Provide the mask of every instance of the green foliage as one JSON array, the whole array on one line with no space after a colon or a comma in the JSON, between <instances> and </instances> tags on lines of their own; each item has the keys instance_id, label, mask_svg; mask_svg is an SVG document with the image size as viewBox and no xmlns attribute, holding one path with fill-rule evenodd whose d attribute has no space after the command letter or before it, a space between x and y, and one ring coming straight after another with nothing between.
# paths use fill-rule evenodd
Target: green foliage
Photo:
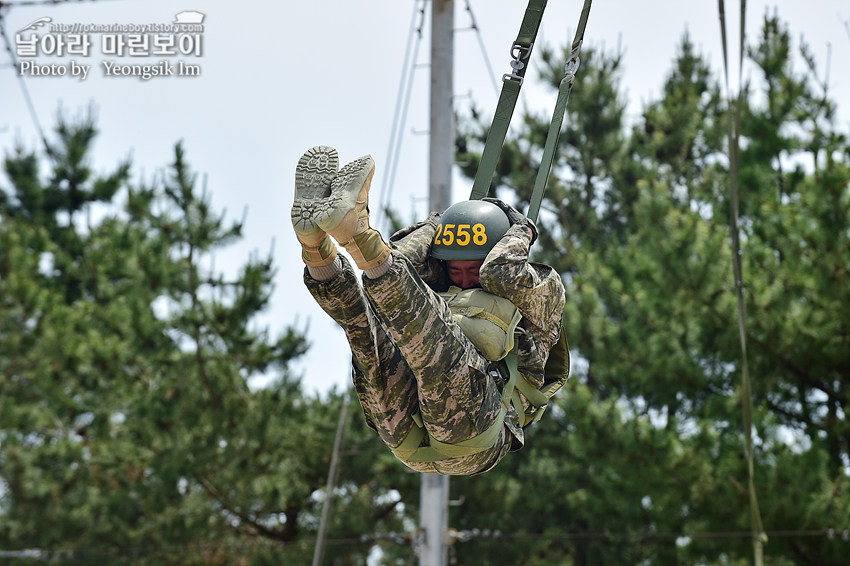
<instances>
[{"instance_id":1,"label":"green foliage","mask_svg":"<svg viewBox=\"0 0 850 566\"><path fill-rule=\"evenodd\" d=\"M0 195L0 549L45 548L61 564L128 559L139 564L305 564L312 556L323 503L332 499L324 564L408 564L415 559L420 478L399 464L366 426L353 396L333 391L324 399L306 397L286 364L306 350L305 336L290 327L274 338L251 322L267 305L274 270L270 258L252 257L230 278L211 270L210 254L240 238L241 226L218 217L190 171L181 144L162 183L131 185L129 162L100 177L88 161L95 125L86 117L74 123L61 120L45 166L37 155L19 147L4 160L9 185ZM741 357L730 247L726 104L719 80L685 34L658 100L648 101L636 123L627 123L620 83L622 56L585 48L543 207L535 256L563 272L567 291L565 323L573 354L573 376L539 423L527 429L527 446L484 475L452 479L451 527L456 532L449 556L459 564L689 564L750 564L752 550L740 398ZM847 421L850 329L850 144L835 122L835 109L806 45L799 46L807 70L795 71L789 31L773 16L747 54L761 72L742 88L740 201L747 349L755 413L755 483L768 540L764 555L769 564L844 564L848 548L850 432ZM529 201L550 116L531 112L516 117L490 190L522 207ZM458 161L474 176L487 127L476 113L459 123ZM350 404L339 473L333 492L324 493L340 404ZM542 50L543 76L556 87L567 51ZM264 389L248 388L248 379L260 373L275 377Z\"/></svg>"},{"instance_id":2,"label":"green foliage","mask_svg":"<svg viewBox=\"0 0 850 566\"><path fill-rule=\"evenodd\" d=\"M161 183L131 185L129 162L102 176L95 175L88 156L97 131L90 115L73 120L60 119L46 168L37 155L19 147L5 157L7 181L0 200L0 548L4 550L41 549L65 564L88 564L101 559L113 562L129 555L136 564L235 563L239 560L306 563L312 551L334 434L337 408L347 398L332 391L326 400L306 397L286 365L306 350L306 337L291 327L274 336L251 321L266 307L275 271L270 257L251 256L231 277L211 270L211 254L239 239L243 227L214 213L207 194L199 191L180 144L175 147L174 160ZM384 514L390 529L397 529L392 511L368 498L381 498L387 491L353 477L345 489L354 494L348 508ZM249 379L264 373L272 382L262 390L248 387ZM362 445L362 417L349 436ZM369 546L357 543L354 552L367 552ZM362 470L371 481L373 470Z\"/></svg>"},{"instance_id":3,"label":"green foliage","mask_svg":"<svg viewBox=\"0 0 850 566\"><path fill-rule=\"evenodd\" d=\"M482 478L458 480L452 486L467 499L451 523L466 529L491 529L453 547L459 563L588 564L748 564L752 552L740 399L741 357L731 259L725 103L718 80L685 35L659 100L647 103L637 124L625 124L618 84L620 57L586 49L572 93L558 158L540 214L541 236L535 255L564 273L567 286L565 322L574 358L573 380L557 398L557 404L531 432L525 449ZM740 158L741 234L746 310L747 349L757 422L755 482L765 529L773 533L765 549L766 560L776 564L842 564L848 543L827 530L847 528L849 451L847 379L850 367L847 269L850 252L850 147L835 123L835 106L817 78L815 61L802 45L807 73L794 71L790 34L775 17L767 17L759 41L747 51L763 74L743 87L742 149ZM548 117L527 114L517 122L505 149L510 174L496 176L491 192L514 193L517 205L528 203ZM479 120L463 124L457 149L464 155L482 145L487 127ZM543 74L555 87L566 50L557 57L545 51Z\"/></svg>"}]
</instances>

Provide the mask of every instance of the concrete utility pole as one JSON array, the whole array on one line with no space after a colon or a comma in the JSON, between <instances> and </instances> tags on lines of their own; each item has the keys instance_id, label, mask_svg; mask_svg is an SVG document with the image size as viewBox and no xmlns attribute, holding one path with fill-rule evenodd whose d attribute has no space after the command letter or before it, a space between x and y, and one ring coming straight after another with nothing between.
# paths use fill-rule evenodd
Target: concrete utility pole
<instances>
[{"instance_id":1,"label":"concrete utility pole","mask_svg":"<svg viewBox=\"0 0 850 566\"><path fill-rule=\"evenodd\" d=\"M443 211L451 205L452 195L451 183L454 158L453 85L453 56L454 0L432 0L431 47L429 174L429 211ZM423 534L419 558L419 566L447 566L446 536L448 527L449 478L444 475L422 474L420 496L420 524Z\"/></svg>"},{"instance_id":2,"label":"concrete utility pole","mask_svg":"<svg viewBox=\"0 0 850 566\"><path fill-rule=\"evenodd\" d=\"M454 0L432 0L432 11L430 85L430 131L429 154L429 203L431 211L443 211L451 205L452 193L451 187L452 171L454 160L453 78Z\"/></svg>"}]
</instances>

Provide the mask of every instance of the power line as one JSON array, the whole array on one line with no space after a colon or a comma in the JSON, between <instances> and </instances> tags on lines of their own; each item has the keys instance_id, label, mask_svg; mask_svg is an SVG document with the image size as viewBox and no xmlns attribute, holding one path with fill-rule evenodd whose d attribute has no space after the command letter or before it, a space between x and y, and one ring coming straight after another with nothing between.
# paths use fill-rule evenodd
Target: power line
<instances>
[{"instance_id":1,"label":"power line","mask_svg":"<svg viewBox=\"0 0 850 566\"><path fill-rule=\"evenodd\" d=\"M448 536L455 544L482 539L507 542L526 541L595 541L631 544L667 540L746 539L752 537L752 531L717 531L630 533L577 532L573 533L506 533L498 530L480 529L461 531L450 530ZM242 551L261 548L282 550L289 549L308 550L314 543L309 540L287 542L264 540L234 543L173 545L157 547L82 548L59 550L32 549L0 550L0 558L15 558L46 561L74 557L123 555L138 556L161 554L174 555L222 550ZM370 545L383 542L405 545L415 543L416 532L395 533L391 532L345 538L329 539L325 543L329 546ZM812 530L769 530L764 533L771 538L825 538L829 540L850 543L850 528L825 528Z\"/></svg>"},{"instance_id":2,"label":"power line","mask_svg":"<svg viewBox=\"0 0 850 566\"><path fill-rule=\"evenodd\" d=\"M596 532L576 533L519 534L503 533L498 530L494 531L473 529L468 531L460 531L449 534L461 542L477 539L532 540L596 540L612 542L638 542L655 539L717 539L752 538L752 531L714 531L698 532L614 533L600 533ZM768 536L779 538L825 537L831 540L839 539L846 542L850 542L850 529L829 529L814 530L784 530L764 531Z\"/></svg>"},{"instance_id":3,"label":"power line","mask_svg":"<svg viewBox=\"0 0 850 566\"><path fill-rule=\"evenodd\" d=\"M377 226L381 226L382 216L390 203L399 162L403 139L413 86L413 82L417 65L418 54L422 39L425 20L425 10L428 0L417 1L414 5L405 53L387 151L386 166L387 173L383 178L379 194L379 208L374 212ZM471 20L470 29L474 30L494 90L498 95L498 84L476 18L469 0L466 0L466 9Z\"/></svg>"},{"instance_id":4,"label":"power line","mask_svg":"<svg viewBox=\"0 0 850 566\"><path fill-rule=\"evenodd\" d=\"M39 119L29 91L23 76L21 73L16 73L26 103L32 120L48 156L52 156L52 152L48 143ZM13 63L13 68L18 69L18 62L17 57L5 29L6 25L5 13L2 10L12 5L5 5L0 2L0 34L11 59Z\"/></svg>"},{"instance_id":5,"label":"power line","mask_svg":"<svg viewBox=\"0 0 850 566\"><path fill-rule=\"evenodd\" d=\"M327 539L327 528L330 518L330 511L333 499L334 491L334 487L338 479L339 471L338 467L341 448L344 439L348 402L347 394L342 400L332 453L325 494L325 499L322 510L313 559L313 566L320 566L322 562L324 551L324 546Z\"/></svg>"},{"instance_id":6,"label":"power line","mask_svg":"<svg viewBox=\"0 0 850 566\"><path fill-rule=\"evenodd\" d=\"M488 73L493 89L498 97L499 91L498 82L485 46L483 40L481 33L471 6L470 0L465 0L466 11L468 12L471 22L470 26L475 32L478 42Z\"/></svg>"},{"instance_id":7,"label":"power line","mask_svg":"<svg viewBox=\"0 0 850 566\"><path fill-rule=\"evenodd\" d=\"M110 1L120 1L118 0L21 0L17 2L4 2L0 1L0 7L29 7L65 4L72 2L78 3L85 2Z\"/></svg>"},{"instance_id":8,"label":"power line","mask_svg":"<svg viewBox=\"0 0 850 566\"><path fill-rule=\"evenodd\" d=\"M6 32L5 26L6 22L5 16L7 11L13 7L28 7L54 5L65 4L71 2L87 2L108 1L106 0L21 0L17 2L4 2L0 0L0 35L12 62L11 66L15 69L19 69L19 63L16 53L12 48L12 44ZM39 119L30 93L23 75L18 71L17 75L28 110L35 127L48 156L53 157L51 149L48 143Z\"/></svg>"},{"instance_id":9,"label":"power line","mask_svg":"<svg viewBox=\"0 0 850 566\"><path fill-rule=\"evenodd\" d=\"M427 0L423 0L419 7L415 1L411 20L411 24L403 64L389 144L388 143L386 166L387 174L383 176L379 199L380 204L376 216L376 226L379 226L380 218L389 204L402 145L402 133L406 122L416 65L415 64L422 38L422 31L424 26L425 10ZM410 54L415 34L416 38L412 57ZM417 12L419 17L419 21L417 26Z\"/></svg>"}]
</instances>

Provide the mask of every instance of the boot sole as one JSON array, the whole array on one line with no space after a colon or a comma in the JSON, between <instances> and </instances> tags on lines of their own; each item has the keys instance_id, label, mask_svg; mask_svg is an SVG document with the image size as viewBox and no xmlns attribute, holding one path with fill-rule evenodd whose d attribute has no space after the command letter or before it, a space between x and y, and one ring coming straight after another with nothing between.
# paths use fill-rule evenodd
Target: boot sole
<instances>
[{"instance_id":1,"label":"boot sole","mask_svg":"<svg viewBox=\"0 0 850 566\"><path fill-rule=\"evenodd\" d=\"M329 205L327 199L331 192L331 184L339 169L339 161L337 149L327 146L316 146L306 151L298 161L295 174L295 195L291 213L292 224L297 234L305 238L316 238L322 231L315 220L326 215L326 211Z\"/></svg>"},{"instance_id":2,"label":"boot sole","mask_svg":"<svg viewBox=\"0 0 850 566\"><path fill-rule=\"evenodd\" d=\"M366 155L344 166L332 181L330 194L326 200L327 208L317 213L317 224L323 231L330 232L336 228L347 214L359 204L363 204L361 209L365 207L368 193L375 170L375 164L371 156ZM364 193L362 202L359 196Z\"/></svg>"}]
</instances>

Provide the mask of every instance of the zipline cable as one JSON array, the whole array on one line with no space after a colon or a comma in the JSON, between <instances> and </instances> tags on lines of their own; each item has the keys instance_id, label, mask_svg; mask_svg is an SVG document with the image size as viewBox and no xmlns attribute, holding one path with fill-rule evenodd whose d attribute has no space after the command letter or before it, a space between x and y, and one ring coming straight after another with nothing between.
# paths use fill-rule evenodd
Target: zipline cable
<instances>
[{"instance_id":1,"label":"zipline cable","mask_svg":"<svg viewBox=\"0 0 850 566\"><path fill-rule=\"evenodd\" d=\"M755 566L763 566L763 547L768 537L764 531L755 488L753 442L753 413L750 382L747 359L745 310L740 243L739 212L739 139L741 127L741 87L745 42L745 24L746 0L741 0L738 75L738 89L736 97L733 99L729 82L729 70L724 0L718 0L725 77L729 107L727 111L727 133L729 148L730 188L730 225L734 282L737 304L737 317L739 338L741 350L742 379L741 398L743 417L743 430L748 471L748 481L751 533L754 552ZM734 120L731 112L734 105Z\"/></svg>"}]
</instances>

